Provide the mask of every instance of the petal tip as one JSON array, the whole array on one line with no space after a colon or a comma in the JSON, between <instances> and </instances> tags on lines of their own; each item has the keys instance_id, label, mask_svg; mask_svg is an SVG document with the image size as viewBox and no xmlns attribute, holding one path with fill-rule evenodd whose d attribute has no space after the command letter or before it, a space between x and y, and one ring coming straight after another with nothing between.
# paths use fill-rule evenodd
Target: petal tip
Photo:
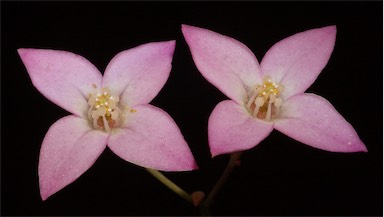
<instances>
[{"instance_id":1,"label":"petal tip","mask_svg":"<svg viewBox=\"0 0 384 217\"><path fill-rule=\"evenodd\" d=\"M336 25L330 25L332 26L327 26L320 29L322 29L326 32L330 33L331 34L336 34L337 30L337 29Z\"/></svg>"},{"instance_id":2,"label":"petal tip","mask_svg":"<svg viewBox=\"0 0 384 217\"><path fill-rule=\"evenodd\" d=\"M193 170L198 170L199 168L199 167L195 161L190 168L191 172Z\"/></svg>"},{"instance_id":3,"label":"petal tip","mask_svg":"<svg viewBox=\"0 0 384 217\"><path fill-rule=\"evenodd\" d=\"M18 49L17 50L18 54L21 55L25 53L27 49L25 48L20 48Z\"/></svg>"},{"instance_id":4,"label":"petal tip","mask_svg":"<svg viewBox=\"0 0 384 217\"><path fill-rule=\"evenodd\" d=\"M346 146L345 149L341 151L340 152L351 152L349 153L360 152L367 153L368 151L367 147L365 146L363 142L359 141L359 142L352 143L348 142L347 148ZM340 151L336 150L336 152L338 152Z\"/></svg>"},{"instance_id":5,"label":"petal tip","mask_svg":"<svg viewBox=\"0 0 384 217\"><path fill-rule=\"evenodd\" d=\"M190 157L187 157L185 158L189 160L186 160L183 164L180 162L179 161L180 165L179 163L179 168L174 170L168 170L171 171L189 171L198 170L199 168L196 161L195 160L193 156Z\"/></svg>"},{"instance_id":6,"label":"petal tip","mask_svg":"<svg viewBox=\"0 0 384 217\"><path fill-rule=\"evenodd\" d=\"M44 201L48 199L53 193L50 193L46 191L42 190L40 190L40 194L42 201Z\"/></svg>"},{"instance_id":7,"label":"petal tip","mask_svg":"<svg viewBox=\"0 0 384 217\"><path fill-rule=\"evenodd\" d=\"M176 40L171 40L164 42L167 43L170 48L175 48L176 44Z\"/></svg>"},{"instance_id":8,"label":"petal tip","mask_svg":"<svg viewBox=\"0 0 384 217\"><path fill-rule=\"evenodd\" d=\"M182 24L181 27L182 32L184 36L184 37L188 37L189 35L193 33L194 30L202 29L201 28L185 24Z\"/></svg>"},{"instance_id":9,"label":"petal tip","mask_svg":"<svg viewBox=\"0 0 384 217\"><path fill-rule=\"evenodd\" d=\"M317 29L317 33L326 35L330 35L334 38L336 37L337 29L336 25L331 25L329 26L321 27Z\"/></svg>"},{"instance_id":10,"label":"petal tip","mask_svg":"<svg viewBox=\"0 0 384 217\"><path fill-rule=\"evenodd\" d=\"M368 150L365 144L358 137L353 141L348 141L344 152L351 152L349 153L360 152L367 153L368 151Z\"/></svg>"},{"instance_id":11,"label":"petal tip","mask_svg":"<svg viewBox=\"0 0 384 217\"><path fill-rule=\"evenodd\" d=\"M20 57L23 58L28 54L31 49L25 48L21 48L17 49L17 51Z\"/></svg>"},{"instance_id":12,"label":"petal tip","mask_svg":"<svg viewBox=\"0 0 384 217\"><path fill-rule=\"evenodd\" d=\"M42 202L43 201L44 201L49 197L41 195Z\"/></svg>"},{"instance_id":13,"label":"petal tip","mask_svg":"<svg viewBox=\"0 0 384 217\"><path fill-rule=\"evenodd\" d=\"M220 149L212 148L213 147L210 148L211 158L213 158L220 155L225 154L224 152L219 150Z\"/></svg>"},{"instance_id":14,"label":"petal tip","mask_svg":"<svg viewBox=\"0 0 384 217\"><path fill-rule=\"evenodd\" d=\"M362 143L361 144L360 149L361 147L360 152L362 152L367 153L368 151L367 147Z\"/></svg>"},{"instance_id":15,"label":"petal tip","mask_svg":"<svg viewBox=\"0 0 384 217\"><path fill-rule=\"evenodd\" d=\"M175 50L176 44L176 40L171 40L169 41L159 42L162 43L163 47L162 46L162 51L164 55L168 55L173 56Z\"/></svg>"},{"instance_id":16,"label":"petal tip","mask_svg":"<svg viewBox=\"0 0 384 217\"><path fill-rule=\"evenodd\" d=\"M192 26L185 24L181 24L181 30L183 31L187 30Z\"/></svg>"}]
</instances>

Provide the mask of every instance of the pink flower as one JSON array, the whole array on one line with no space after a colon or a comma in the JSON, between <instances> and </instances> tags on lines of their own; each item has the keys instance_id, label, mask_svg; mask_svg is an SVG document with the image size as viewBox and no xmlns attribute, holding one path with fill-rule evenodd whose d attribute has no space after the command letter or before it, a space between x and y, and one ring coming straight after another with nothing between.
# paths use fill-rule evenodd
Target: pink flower
<instances>
[{"instance_id":1,"label":"pink flower","mask_svg":"<svg viewBox=\"0 0 384 217\"><path fill-rule=\"evenodd\" d=\"M250 149L259 143L275 129L298 141L316 148L334 152L355 152L367 150L354 129L336 110L327 100L320 96L304 92L315 80L327 63L333 50L336 37L336 26L331 26L310 30L296 34L277 43L266 53L260 64L250 49L240 42L234 39L209 30L182 24L182 32L190 49L195 63L198 69L205 78L231 99L220 102L214 109L209 117L208 130L208 138L212 156Z\"/></svg>"},{"instance_id":2,"label":"pink flower","mask_svg":"<svg viewBox=\"0 0 384 217\"><path fill-rule=\"evenodd\" d=\"M140 166L165 171L177 171L192 170L197 168L194 158L178 127L171 117L163 110L148 104L159 92L166 82L170 73L175 41L148 43L119 53L110 61L103 76L95 66L83 57L66 51L35 49L19 49L18 52L26 68L35 87L47 98L72 114L58 120L50 127L42 143L38 168L41 198L44 200L74 181L91 167L107 146L122 159Z\"/></svg>"}]
</instances>

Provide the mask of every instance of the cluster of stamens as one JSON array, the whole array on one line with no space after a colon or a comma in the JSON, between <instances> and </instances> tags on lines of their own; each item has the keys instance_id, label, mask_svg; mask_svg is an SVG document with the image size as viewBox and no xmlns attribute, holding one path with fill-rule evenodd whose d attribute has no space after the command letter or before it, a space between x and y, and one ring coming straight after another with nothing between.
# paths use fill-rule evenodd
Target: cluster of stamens
<instances>
[{"instance_id":1,"label":"cluster of stamens","mask_svg":"<svg viewBox=\"0 0 384 217\"><path fill-rule=\"evenodd\" d=\"M97 92L89 95L88 102L89 106L88 115L89 120L92 122L94 128L102 130L109 132L120 124L119 122L121 111L118 106L119 97L115 96L111 96L110 90L107 88L103 88L100 93Z\"/></svg>"},{"instance_id":2,"label":"cluster of stamens","mask_svg":"<svg viewBox=\"0 0 384 217\"><path fill-rule=\"evenodd\" d=\"M266 76L263 80L263 85L255 85L254 89L250 90L249 97L247 98L247 102L246 107L252 116L263 120L268 121L272 120L278 116L280 111L280 108L283 102L279 94L283 91L283 86L272 81L270 77Z\"/></svg>"}]
</instances>

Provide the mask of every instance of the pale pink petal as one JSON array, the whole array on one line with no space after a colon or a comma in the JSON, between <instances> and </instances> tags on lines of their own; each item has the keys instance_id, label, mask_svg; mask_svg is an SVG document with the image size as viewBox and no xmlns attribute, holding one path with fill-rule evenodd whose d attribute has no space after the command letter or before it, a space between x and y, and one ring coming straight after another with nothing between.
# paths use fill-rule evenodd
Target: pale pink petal
<instances>
[{"instance_id":1,"label":"pale pink petal","mask_svg":"<svg viewBox=\"0 0 384 217\"><path fill-rule=\"evenodd\" d=\"M279 82L283 84L285 89L282 95L286 98L305 91L316 79L322 70L326 65L330 57L333 50L336 38L336 26L325 27L309 30L299 33L284 39L272 46L261 61L261 67L263 75L270 75L275 82Z\"/></svg>"},{"instance_id":2,"label":"pale pink petal","mask_svg":"<svg viewBox=\"0 0 384 217\"><path fill-rule=\"evenodd\" d=\"M166 171L183 171L196 169L197 166L193 156L180 130L172 118L164 111L159 108L146 104L148 105L139 105L132 107L126 116L125 125L111 134L108 143L108 147L116 154L123 159L127 161L143 167Z\"/></svg>"},{"instance_id":3,"label":"pale pink petal","mask_svg":"<svg viewBox=\"0 0 384 217\"><path fill-rule=\"evenodd\" d=\"M189 47L194 61L198 69L205 78L231 99L241 104L247 93L246 87L252 87L256 84L261 82L262 80L258 62L252 51L240 42L234 39L209 30L187 25L182 25L182 31L185 39Z\"/></svg>"},{"instance_id":4,"label":"pale pink petal","mask_svg":"<svg viewBox=\"0 0 384 217\"><path fill-rule=\"evenodd\" d=\"M96 67L86 59L79 55L66 51L22 48L17 50L29 74L33 84L45 97L54 103L68 111L79 116L85 117L88 109L87 100L88 94L93 91L93 85L101 86L102 76Z\"/></svg>"},{"instance_id":5,"label":"pale pink petal","mask_svg":"<svg viewBox=\"0 0 384 217\"><path fill-rule=\"evenodd\" d=\"M358 136L352 125L347 122L326 99L317 95L304 93L292 97L283 104L283 109L278 120L275 121L275 129L285 134L298 141L316 148L334 152L357 152L361 151L366 152L367 150L365 146Z\"/></svg>"},{"instance_id":6,"label":"pale pink petal","mask_svg":"<svg viewBox=\"0 0 384 217\"><path fill-rule=\"evenodd\" d=\"M134 48L120 52L111 60L106 69L103 80L103 86L109 88L113 94L120 95L122 103L131 106L138 104L147 104L158 94L165 84L170 74L172 66L171 64L175 47L175 41L168 41L166 42L155 42L144 44Z\"/></svg>"},{"instance_id":7,"label":"pale pink petal","mask_svg":"<svg viewBox=\"0 0 384 217\"><path fill-rule=\"evenodd\" d=\"M226 100L219 103L214 109L209 117L208 126L208 136L210 149L212 156L250 149L257 145L270 134L273 129L273 125L271 122L267 122L254 118L241 106L231 100Z\"/></svg>"},{"instance_id":8,"label":"pale pink petal","mask_svg":"<svg viewBox=\"0 0 384 217\"><path fill-rule=\"evenodd\" d=\"M38 170L39 174L40 192L42 199L45 200L50 196L74 181L92 166L96 160L106 147L106 141L108 137L108 134L91 129L87 120L71 115L60 119L51 126L46 135L41 146Z\"/></svg>"}]
</instances>

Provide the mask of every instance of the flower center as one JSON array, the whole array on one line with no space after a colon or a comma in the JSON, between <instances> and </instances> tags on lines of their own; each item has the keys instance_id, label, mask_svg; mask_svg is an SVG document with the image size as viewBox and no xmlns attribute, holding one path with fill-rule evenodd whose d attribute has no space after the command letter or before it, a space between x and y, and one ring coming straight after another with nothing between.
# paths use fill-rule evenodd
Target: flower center
<instances>
[{"instance_id":1,"label":"flower center","mask_svg":"<svg viewBox=\"0 0 384 217\"><path fill-rule=\"evenodd\" d=\"M263 80L263 85L257 85L252 89L251 89L246 101L247 102L246 107L248 111L253 117L261 119L261 120L270 121L276 118L279 114L280 108L283 102L282 97L281 99L280 94L283 90L283 86L277 83L273 82L269 76L265 76Z\"/></svg>"},{"instance_id":2,"label":"flower center","mask_svg":"<svg viewBox=\"0 0 384 217\"><path fill-rule=\"evenodd\" d=\"M121 109L118 107L119 97L117 96L111 96L110 90L107 88L102 88L101 92L97 92L89 94L88 103L89 107L88 114L88 118L91 122L95 129L103 130L109 132L114 128L118 127L120 124Z\"/></svg>"}]
</instances>

